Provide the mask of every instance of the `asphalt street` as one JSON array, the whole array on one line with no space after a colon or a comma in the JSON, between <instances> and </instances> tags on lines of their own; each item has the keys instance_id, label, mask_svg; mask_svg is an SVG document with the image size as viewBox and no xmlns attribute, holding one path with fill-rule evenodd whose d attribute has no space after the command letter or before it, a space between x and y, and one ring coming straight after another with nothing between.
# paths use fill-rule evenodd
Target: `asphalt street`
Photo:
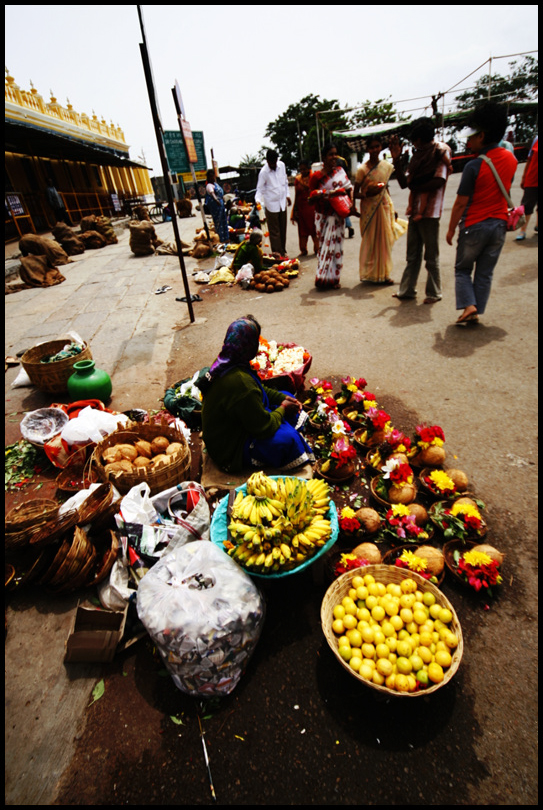
<instances>
[{"instance_id":1,"label":"asphalt street","mask_svg":"<svg viewBox=\"0 0 543 810\"><path fill-rule=\"evenodd\" d=\"M358 282L359 232L346 241L341 290L324 292L314 289L315 256L303 258L299 277L281 294L266 295L223 285L201 286L192 281L195 270L212 268L214 260L185 259L191 290L203 299L194 303L195 323L189 320L178 258L170 256L134 257L125 231L117 244L83 254L61 269L67 280L54 288L22 290L5 297L6 356L74 331L89 342L96 364L110 373L114 392L109 407L159 409L165 389L214 360L230 321L250 311L261 322L264 337L303 345L313 356L310 377L364 376L399 428L409 432L419 423L442 425L449 460L467 473L473 491L488 505L489 541L506 553L502 591L489 605L449 584L444 589L457 610L465 634L465 655L456 677L433 698L383 702L340 670L323 641L318 609L326 586L317 572L267 593L267 627L240 687L210 713L205 726L218 804L537 804L537 361L538 241L531 222L525 243L509 234L496 270L488 310L477 328L455 327L454 249L445 243L445 232L459 177L454 174L448 184L440 237L443 301L424 306L425 270L421 272L417 301L401 302L391 297L395 288ZM142 641L111 666L64 666L64 643L79 594L57 597L41 590L12 595L7 606L6 669L6 804L212 804L193 702L158 674L159 665ZM19 438L18 425L24 412L50 404L55 399L32 388L11 387L19 369L10 367L5 374L6 444ZM405 236L394 247L394 278L399 281L405 259ZM405 213L407 194L392 180L391 195L401 216ZM182 238L189 242L202 219L179 220ZM289 223L287 247L290 256L298 255L297 232ZM105 696L90 707L92 688L104 676ZM162 239L173 239L170 222L156 226ZM512 197L520 202L519 167ZM164 284L173 289L156 295Z\"/></svg>"}]
</instances>

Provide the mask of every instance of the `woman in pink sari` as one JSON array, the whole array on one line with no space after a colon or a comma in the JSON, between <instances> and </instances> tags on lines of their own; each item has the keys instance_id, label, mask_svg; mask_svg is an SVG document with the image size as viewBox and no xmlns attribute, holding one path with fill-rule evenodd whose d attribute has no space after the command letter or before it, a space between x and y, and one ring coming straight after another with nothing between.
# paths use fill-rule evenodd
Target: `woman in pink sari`
<instances>
[{"instance_id":1,"label":"woman in pink sari","mask_svg":"<svg viewBox=\"0 0 543 810\"><path fill-rule=\"evenodd\" d=\"M395 168L385 160L378 160L383 146L379 138L371 138L368 145L369 158L357 172L354 189L354 207L357 199L361 199L360 216L361 241L359 272L361 281L385 284L395 283L390 276L392 268L392 247L397 238L405 232L407 225L405 221L396 219L394 207L388 191L387 184Z\"/></svg>"},{"instance_id":2,"label":"woman in pink sari","mask_svg":"<svg viewBox=\"0 0 543 810\"><path fill-rule=\"evenodd\" d=\"M337 166L337 147L331 142L323 150L323 169L312 173L310 180L310 191L309 202L315 205L316 211L315 219L317 236L319 244L318 262L315 285L318 289L336 289L340 287L340 276L343 263L343 245L345 226L345 219L349 214L352 204L352 185L344 170Z\"/></svg>"}]
</instances>

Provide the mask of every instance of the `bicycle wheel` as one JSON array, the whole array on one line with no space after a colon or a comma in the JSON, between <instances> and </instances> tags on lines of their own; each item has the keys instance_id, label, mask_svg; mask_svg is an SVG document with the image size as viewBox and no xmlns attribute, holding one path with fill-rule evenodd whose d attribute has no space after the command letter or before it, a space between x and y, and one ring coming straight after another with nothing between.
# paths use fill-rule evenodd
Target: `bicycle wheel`
<instances>
[{"instance_id":1,"label":"bicycle wheel","mask_svg":"<svg viewBox=\"0 0 543 810\"><path fill-rule=\"evenodd\" d=\"M149 214L150 218L153 223L159 223L163 222L163 216L162 207L156 206L150 209Z\"/></svg>"}]
</instances>

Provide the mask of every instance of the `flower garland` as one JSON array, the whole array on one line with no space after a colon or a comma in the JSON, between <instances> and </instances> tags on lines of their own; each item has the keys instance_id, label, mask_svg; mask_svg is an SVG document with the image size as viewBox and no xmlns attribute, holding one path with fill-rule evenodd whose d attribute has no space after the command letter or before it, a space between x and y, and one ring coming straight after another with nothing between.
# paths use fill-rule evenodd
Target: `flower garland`
<instances>
[{"instance_id":1,"label":"flower garland","mask_svg":"<svg viewBox=\"0 0 543 810\"><path fill-rule=\"evenodd\" d=\"M310 359L310 354L301 346L286 346L282 344L278 344L275 340L268 341L260 335L259 342L259 350L255 358L250 361L250 365L259 375L263 379L269 379L269 378L301 369L306 361Z\"/></svg>"},{"instance_id":2,"label":"flower garland","mask_svg":"<svg viewBox=\"0 0 543 810\"><path fill-rule=\"evenodd\" d=\"M461 557L459 551L455 552L454 558L457 563L457 569L459 574L464 578L466 582L478 592L483 589L486 590L488 595L492 596L491 587L502 583L502 577L499 572L499 564L497 560L493 560L490 556L483 552L473 550L464 552Z\"/></svg>"}]
</instances>

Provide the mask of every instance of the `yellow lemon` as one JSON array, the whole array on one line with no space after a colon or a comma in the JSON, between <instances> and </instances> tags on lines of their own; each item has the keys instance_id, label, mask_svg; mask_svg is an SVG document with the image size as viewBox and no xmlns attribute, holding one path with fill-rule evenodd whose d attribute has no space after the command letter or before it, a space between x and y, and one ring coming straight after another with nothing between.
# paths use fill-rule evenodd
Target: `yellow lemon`
<instances>
[{"instance_id":1,"label":"yellow lemon","mask_svg":"<svg viewBox=\"0 0 543 810\"><path fill-rule=\"evenodd\" d=\"M435 683L440 683L444 677L444 673L442 668L437 662L433 662L428 665L428 676L431 681Z\"/></svg>"},{"instance_id":2,"label":"yellow lemon","mask_svg":"<svg viewBox=\"0 0 543 810\"><path fill-rule=\"evenodd\" d=\"M392 674L393 666L391 662L386 658L379 658L376 665L376 669L384 678L388 678Z\"/></svg>"},{"instance_id":3,"label":"yellow lemon","mask_svg":"<svg viewBox=\"0 0 543 810\"><path fill-rule=\"evenodd\" d=\"M377 582L368 583L367 588L369 595L375 596L379 596L379 590Z\"/></svg>"},{"instance_id":4,"label":"yellow lemon","mask_svg":"<svg viewBox=\"0 0 543 810\"><path fill-rule=\"evenodd\" d=\"M390 636L385 638L385 643L391 652L393 653L396 651L397 645L397 639L392 636Z\"/></svg>"},{"instance_id":5,"label":"yellow lemon","mask_svg":"<svg viewBox=\"0 0 543 810\"><path fill-rule=\"evenodd\" d=\"M400 598L400 606L403 608L412 608L416 600L415 594L409 593L405 593Z\"/></svg>"},{"instance_id":6,"label":"yellow lemon","mask_svg":"<svg viewBox=\"0 0 543 810\"><path fill-rule=\"evenodd\" d=\"M364 642L373 643L375 634L373 628L369 626L364 626L360 631Z\"/></svg>"},{"instance_id":7,"label":"yellow lemon","mask_svg":"<svg viewBox=\"0 0 543 810\"><path fill-rule=\"evenodd\" d=\"M449 609L445 608L441 608L438 618L445 624L449 624L452 620L453 616L451 611Z\"/></svg>"},{"instance_id":8,"label":"yellow lemon","mask_svg":"<svg viewBox=\"0 0 543 810\"><path fill-rule=\"evenodd\" d=\"M348 592L348 595L353 601L357 599L357 591L355 588L351 587Z\"/></svg>"},{"instance_id":9,"label":"yellow lemon","mask_svg":"<svg viewBox=\"0 0 543 810\"><path fill-rule=\"evenodd\" d=\"M371 666L364 662L359 668L359 673L364 679L368 680L372 680L374 670Z\"/></svg>"},{"instance_id":10,"label":"yellow lemon","mask_svg":"<svg viewBox=\"0 0 543 810\"><path fill-rule=\"evenodd\" d=\"M332 628L335 633L339 635L342 635L345 631L345 627L342 620L340 619L335 619L332 624Z\"/></svg>"},{"instance_id":11,"label":"yellow lemon","mask_svg":"<svg viewBox=\"0 0 543 810\"><path fill-rule=\"evenodd\" d=\"M423 598L422 600L425 605L429 607L433 605L433 603L434 605L436 600L434 594L429 591L427 591L423 594Z\"/></svg>"},{"instance_id":12,"label":"yellow lemon","mask_svg":"<svg viewBox=\"0 0 543 810\"><path fill-rule=\"evenodd\" d=\"M349 661L349 665L353 670L358 671L359 671L362 665L362 659L358 657L353 656Z\"/></svg>"},{"instance_id":13,"label":"yellow lemon","mask_svg":"<svg viewBox=\"0 0 543 810\"><path fill-rule=\"evenodd\" d=\"M374 607L378 605L378 597L375 595L369 595L365 601L366 604L366 608L371 611Z\"/></svg>"},{"instance_id":14,"label":"yellow lemon","mask_svg":"<svg viewBox=\"0 0 543 810\"><path fill-rule=\"evenodd\" d=\"M343 617L342 622L346 630L350 630L356 627L358 623L356 617L353 615L348 613Z\"/></svg>"},{"instance_id":15,"label":"yellow lemon","mask_svg":"<svg viewBox=\"0 0 543 810\"><path fill-rule=\"evenodd\" d=\"M419 640L421 645L425 647L429 648L433 641L432 634L427 632L421 632Z\"/></svg>"},{"instance_id":16,"label":"yellow lemon","mask_svg":"<svg viewBox=\"0 0 543 810\"><path fill-rule=\"evenodd\" d=\"M395 673L391 673L390 675L386 677L385 684L389 689L394 689L395 687L395 681L396 675Z\"/></svg>"},{"instance_id":17,"label":"yellow lemon","mask_svg":"<svg viewBox=\"0 0 543 810\"><path fill-rule=\"evenodd\" d=\"M396 635L396 631L393 625L390 621L384 621L381 626L382 633L384 634L385 638L392 637Z\"/></svg>"},{"instance_id":18,"label":"yellow lemon","mask_svg":"<svg viewBox=\"0 0 543 810\"><path fill-rule=\"evenodd\" d=\"M352 647L361 647L362 643L362 636L359 630L357 628L348 630L346 634L349 640Z\"/></svg>"},{"instance_id":19,"label":"yellow lemon","mask_svg":"<svg viewBox=\"0 0 543 810\"><path fill-rule=\"evenodd\" d=\"M333 615L335 619L341 619L344 617L345 613L345 609L343 605L338 604L334 607L333 611Z\"/></svg>"},{"instance_id":20,"label":"yellow lemon","mask_svg":"<svg viewBox=\"0 0 543 810\"><path fill-rule=\"evenodd\" d=\"M428 674L425 670L422 669L417 672L415 676L417 681L423 686L427 686L429 681Z\"/></svg>"},{"instance_id":21,"label":"yellow lemon","mask_svg":"<svg viewBox=\"0 0 543 810\"><path fill-rule=\"evenodd\" d=\"M373 658L375 654L375 646L371 643L366 642L364 643L363 643L361 648L364 656L366 658Z\"/></svg>"},{"instance_id":22,"label":"yellow lemon","mask_svg":"<svg viewBox=\"0 0 543 810\"><path fill-rule=\"evenodd\" d=\"M396 664L397 671L403 674L407 674L411 672L413 668L410 659L405 657L401 656L397 658Z\"/></svg>"},{"instance_id":23,"label":"yellow lemon","mask_svg":"<svg viewBox=\"0 0 543 810\"><path fill-rule=\"evenodd\" d=\"M417 681L414 674L410 672L407 676L408 680L408 692L412 692L416 691L417 685Z\"/></svg>"},{"instance_id":24,"label":"yellow lemon","mask_svg":"<svg viewBox=\"0 0 543 810\"><path fill-rule=\"evenodd\" d=\"M368 589L365 585L361 584L363 585L358 586L356 590L357 597L358 599L363 601L368 597L369 593Z\"/></svg>"},{"instance_id":25,"label":"yellow lemon","mask_svg":"<svg viewBox=\"0 0 543 810\"><path fill-rule=\"evenodd\" d=\"M384 606L387 615L391 617L399 614L399 604L389 598Z\"/></svg>"},{"instance_id":26,"label":"yellow lemon","mask_svg":"<svg viewBox=\"0 0 543 810\"><path fill-rule=\"evenodd\" d=\"M362 659L363 657L362 652L360 647L353 647L352 650L352 657L354 658L358 658Z\"/></svg>"},{"instance_id":27,"label":"yellow lemon","mask_svg":"<svg viewBox=\"0 0 543 810\"><path fill-rule=\"evenodd\" d=\"M371 611L372 617L378 622L382 621L386 615L385 610L382 606L376 605Z\"/></svg>"},{"instance_id":28,"label":"yellow lemon","mask_svg":"<svg viewBox=\"0 0 543 810\"><path fill-rule=\"evenodd\" d=\"M405 578L400 584L401 591L405 594L410 593L415 593L417 590L417 584L414 580L410 578Z\"/></svg>"},{"instance_id":29,"label":"yellow lemon","mask_svg":"<svg viewBox=\"0 0 543 810\"><path fill-rule=\"evenodd\" d=\"M374 642L372 642L376 645L385 642L385 638L386 638L380 626L376 627L378 626L374 627Z\"/></svg>"},{"instance_id":30,"label":"yellow lemon","mask_svg":"<svg viewBox=\"0 0 543 810\"><path fill-rule=\"evenodd\" d=\"M442 668L446 668L450 666L452 662L452 658L449 652L445 650L436 650L435 658L435 662L441 666Z\"/></svg>"},{"instance_id":31,"label":"yellow lemon","mask_svg":"<svg viewBox=\"0 0 543 810\"><path fill-rule=\"evenodd\" d=\"M431 663L433 659L433 656L429 648L425 646L420 646L416 651L425 664Z\"/></svg>"},{"instance_id":32,"label":"yellow lemon","mask_svg":"<svg viewBox=\"0 0 543 810\"><path fill-rule=\"evenodd\" d=\"M378 596L383 597L386 593L386 587L384 583L378 581L376 584L377 584L378 594Z\"/></svg>"},{"instance_id":33,"label":"yellow lemon","mask_svg":"<svg viewBox=\"0 0 543 810\"><path fill-rule=\"evenodd\" d=\"M417 672L423 668L423 661L421 657L416 652L409 657L413 672Z\"/></svg>"},{"instance_id":34,"label":"yellow lemon","mask_svg":"<svg viewBox=\"0 0 543 810\"><path fill-rule=\"evenodd\" d=\"M356 616L358 609L359 609L355 603L351 600L351 602L345 606L344 607L346 616L347 615L349 615Z\"/></svg>"},{"instance_id":35,"label":"yellow lemon","mask_svg":"<svg viewBox=\"0 0 543 810\"><path fill-rule=\"evenodd\" d=\"M450 632L444 639L445 642L448 647L452 649L456 648L458 646L459 640L457 636L454 633Z\"/></svg>"},{"instance_id":36,"label":"yellow lemon","mask_svg":"<svg viewBox=\"0 0 543 810\"><path fill-rule=\"evenodd\" d=\"M357 575L355 576L354 576L351 582L352 587L356 589L359 587L364 585L364 581L362 576Z\"/></svg>"},{"instance_id":37,"label":"yellow lemon","mask_svg":"<svg viewBox=\"0 0 543 810\"><path fill-rule=\"evenodd\" d=\"M399 615L402 620L406 625L412 622L413 620L413 614L411 610L411 609L403 607L400 611Z\"/></svg>"},{"instance_id":38,"label":"yellow lemon","mask_svg":"<svg viewBox=\"0 0 543 810\"><path fill-rule=\"evenodd\" d=\"M420 609L416 609L413 613L413 619L417 625L423 625L427 618L427 616L424 610Z\"/></svg>"},{"instance_id":39,"label":"yellow lemon","mask_svg":"<svg viewBox=\"0 0 543 810\"><path fill-rule=\"evenodd\" d=\"M375 646L376 655L378 659L383 658L388 658L390 651L388 645L385 643L380 643Z\"/></svg>"},{"instance_id":40,"label":"yellow lemon","mask_svg":"<svg viewBox=\"0 0 543 810\"><path fill-rule=\"evenodd\" d=\"M371 616L370 612L366 607L362 607L357 609L357 617L359 621L369 621L369 620Z\"/></svg>"},{"instance_id":41,"label":"yellow lemon","mask_svg":"<svg viewBox=\"0 0 543 810\"><path fill-rule=\"evenodd\" d=\"M383 685L385 682L385 677L376 669L373 670L372 678L372 682L377 685Z\"/></svg>"},{"instance_id":42,"label":"yellow lemon","mask_svg":"<svg viewBox=\"0 0 543 810\"><path fill-rule=\"evenodd\" d=\"M346 645L343 645L338 648L339 655L346 661L349 661L352 656L352 651L351 647Z\"/></svg>"},{"instance_id":43,"label":"yellow lemon","mask_svg":"<svg viewBox=\"0 0 543 810\"><path fill-rule=\"evenodd\" d=\"M386 587L387 592L396 597L400 597L402 593L400 585L397 583L388 583Z\"/></svg>"},{"instance_id":44,"label":"yellow lemon","mask_svg":"<svg viewBox=\"0 0 543 810\"><path fill-rule=\"evenodd\" d=\"M375 582L375 578L370 574L365 574L364 577L364 583L367 587L370 584Z\"/></svg>"},{"instance_id":45,"label":"yellow lemon","mask_svg":"<svg viewBox=\"0 0 543 810\"><path fill-rule=\"evenodd\" d=\"M397 642L396 651L399 656L409 658L410 655L412 655L413 651L410 641L406 639Z\"/></svg>"},{"instance_id":46,"label":"yellow lemon","mask_svg":"<svg viewBox=\"0 0 543 810\"><path fill-rule=\"evenodd\" d=\"M442 608L438 603L435 603L429 606L429 610L430 616L434 619L439 619L439 614Z\"/></svg>"},{"instance_id":47,"label":"yellow lemon","mask_svg":"<svg viewBox=\"0 0 543 810\"><path fill-rule=\"evenodd\" d=\"M406 675L401 673L397 673L395 679L394 688L399 692L407 692L409 689L409 681Z\"/></svg>"},{"instance_id":48,"label":"yellow lemon","mask_svg":"<svg viewBox=\"0 0 543 810\"><path fill-rule=\"evenodd\" d=\"M392 625L396 632L400 631L404 626L404 623L400 615L394 615L390 617L390 624Z\"/></svg>"}]
</instances>

